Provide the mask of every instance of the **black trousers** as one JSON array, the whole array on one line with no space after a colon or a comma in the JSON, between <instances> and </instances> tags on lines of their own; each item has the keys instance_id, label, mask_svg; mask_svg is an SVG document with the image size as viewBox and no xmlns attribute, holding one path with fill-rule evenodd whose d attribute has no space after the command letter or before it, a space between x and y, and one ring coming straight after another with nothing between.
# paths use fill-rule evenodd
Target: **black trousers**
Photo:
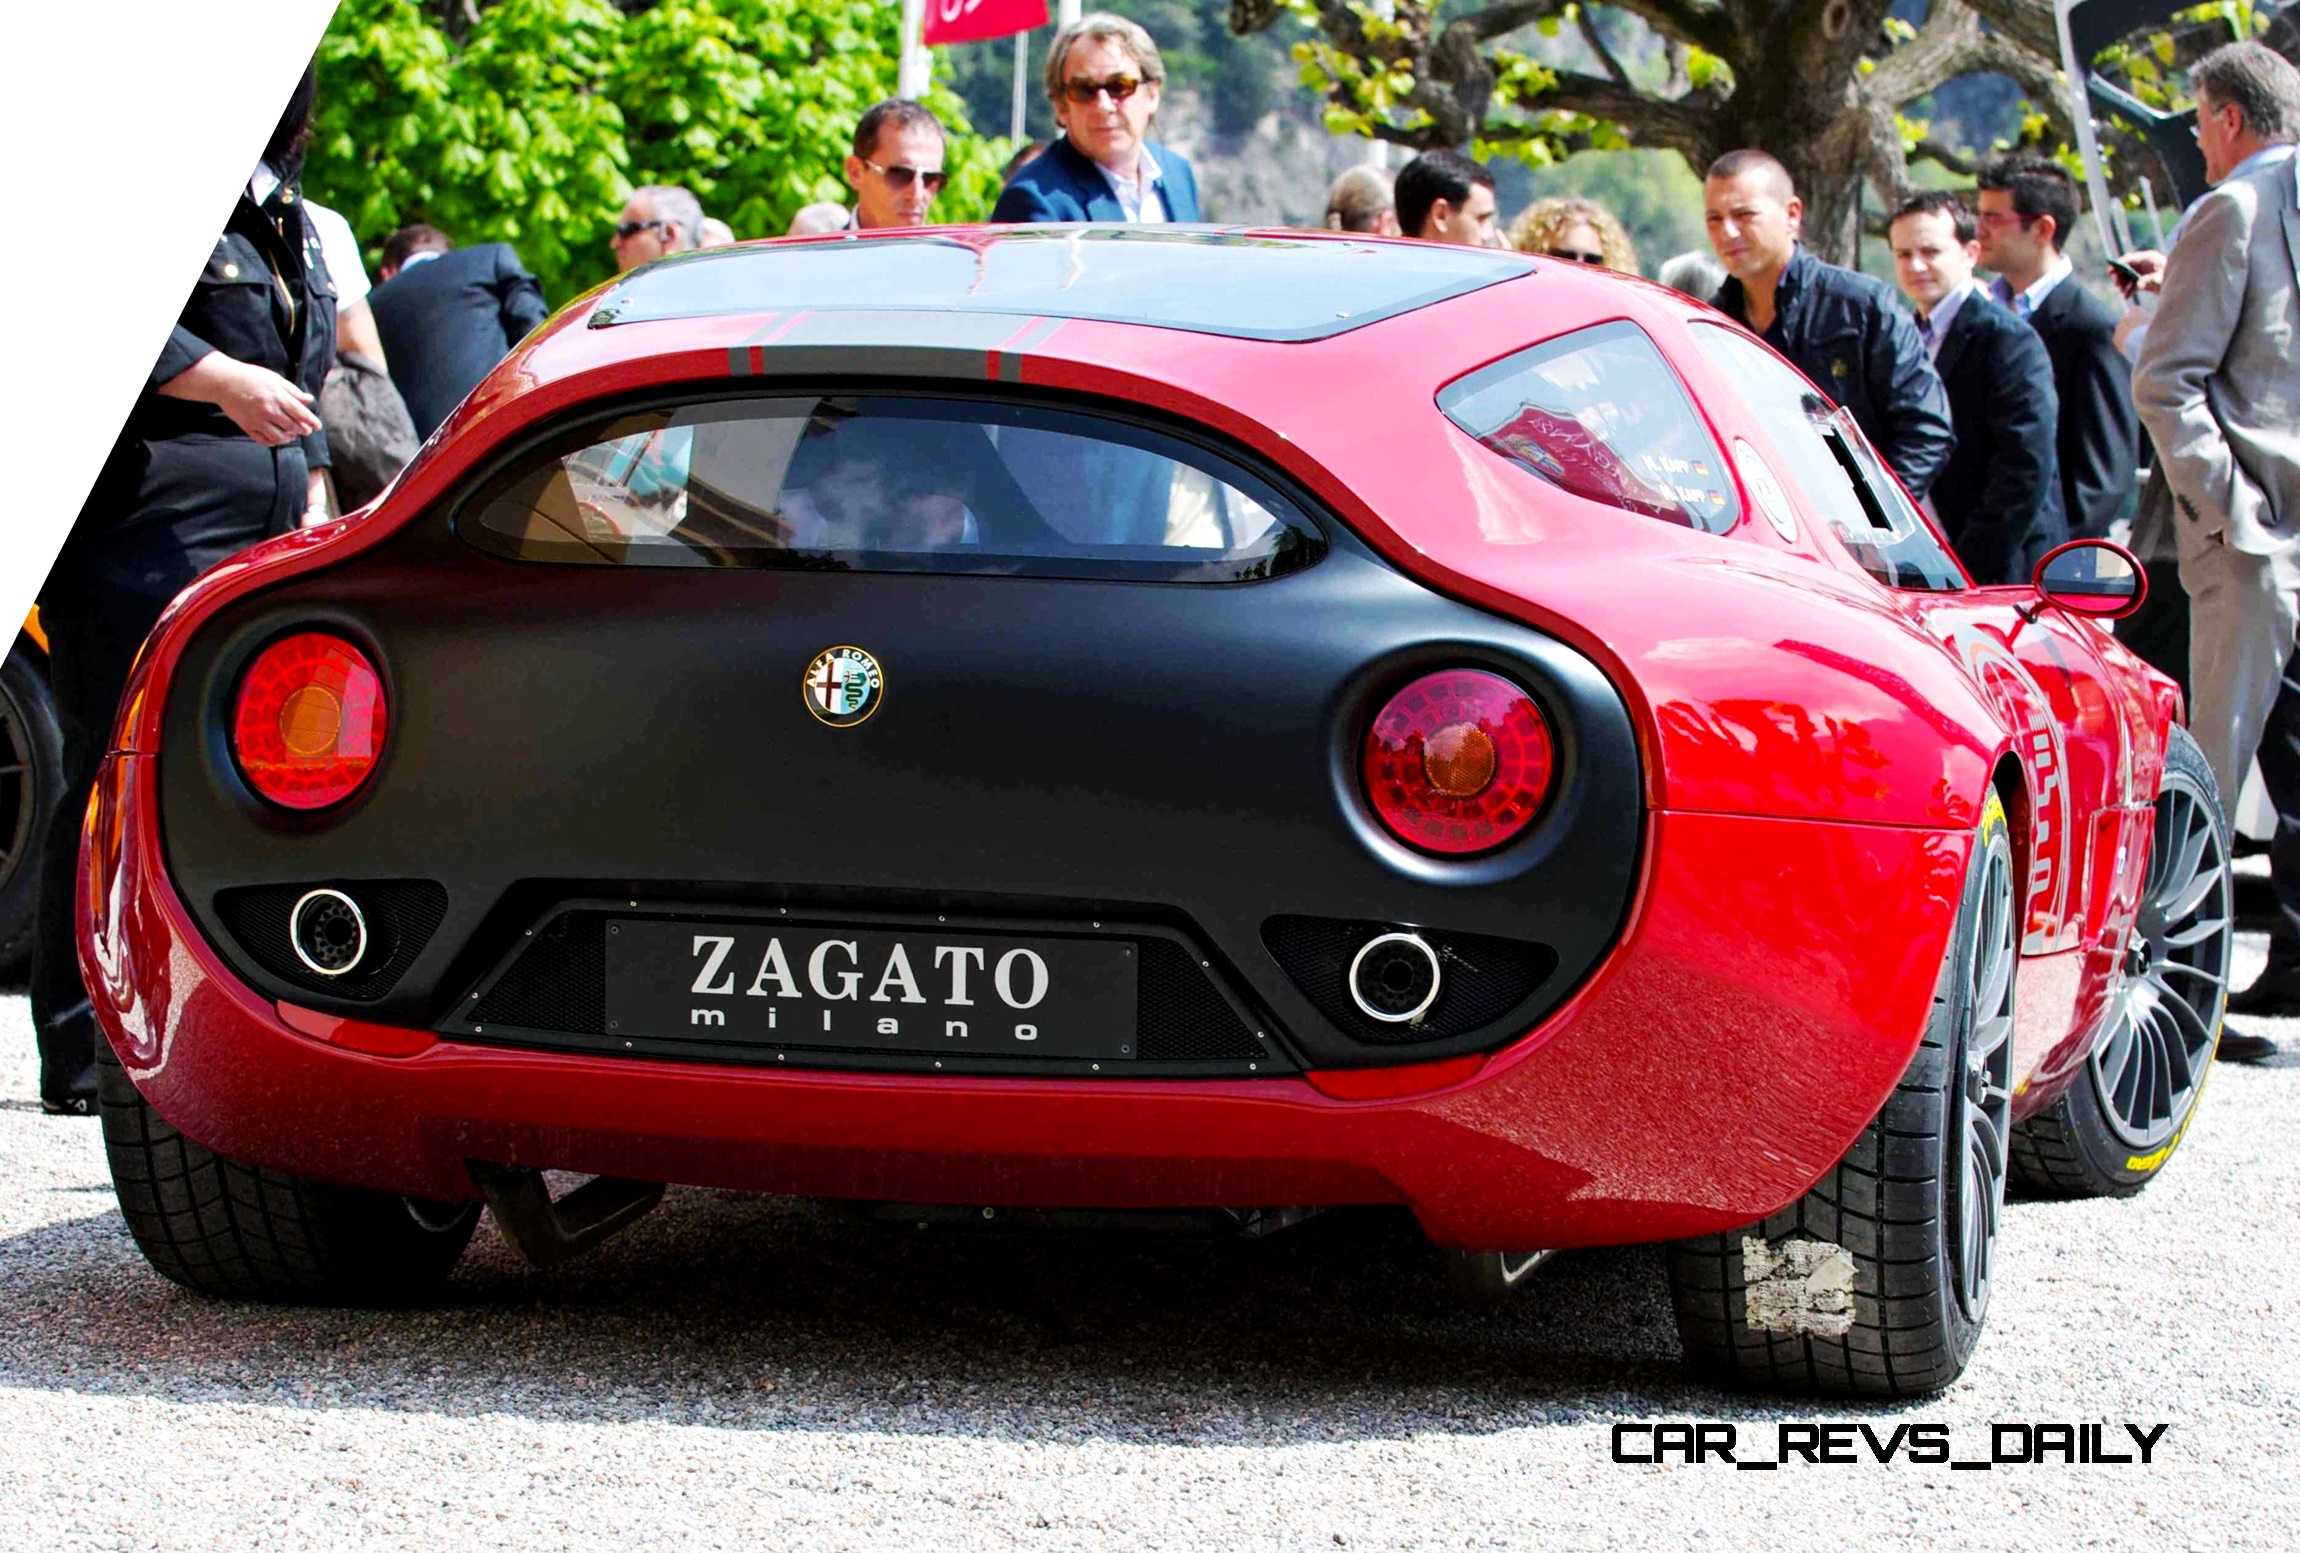
<instances>
[{"instance_id":1,"label":"black trousers","mask_svg":"<svg viewBox=\"0 0 2300 1553\"><path fill-rule=\"evenodd\" d=\"M2144 563L2150 591L2140 611L2116 624L2115 631L2118 640L2151 665L2177 681L2185 699L2189 690L2188 676L2190 603L2179 578L2177 561L2152 561Z\"/></svg>"},{"instance_id":2,"label":"black trousers","mask_svg":"<svg viewBox=\"0 0 2300 1553\"><path fill-rule=\"evenodd\" d=\"M2257 756L2262 782L2277 817L2270 849L2270 881L2277 905L2269 929L2268 971L2277 975L2300 974L2300 651L2287 661L2279 692L2265 724Z\"/></svg>"},{"instance_id":3,"label":"black trousers","mask_svg":"<svg viewBox=\"0 0 2300 1553\"><path fill-rule=\"evenodd\" d=\"M59 1102L93 1093L95 1024L76 958L75 889L83 820L111 731L114 715L136 653L169 599L51 588L54 601L43 599L42 619L50 644L49 672L63 735L62 795L41 848L39 894L29 990L41 1057L40 1087L43 1098Z\"/></svg>"},{"instance_id":4,"label":"black trousers","mask_svg":"<svg viewBox=\"0 0 2300 1553\"><path fill-rule=\"evenodd\" d=\"M41 1056L41 1097L60 1102L93 1094L96 1025L78 966L75 895L82 824L135 656L168 603L201 572L265 537L291 529L307 495L307 472L301 448L266 449L244 437L201 437L127 445L127 488L109 465L40 595L42 623L50 641L49 672L63 737L62 798L43 844L29 992ZM123 522L105 519L122 511L134 515Z\"/></svg>"}]
</instances>

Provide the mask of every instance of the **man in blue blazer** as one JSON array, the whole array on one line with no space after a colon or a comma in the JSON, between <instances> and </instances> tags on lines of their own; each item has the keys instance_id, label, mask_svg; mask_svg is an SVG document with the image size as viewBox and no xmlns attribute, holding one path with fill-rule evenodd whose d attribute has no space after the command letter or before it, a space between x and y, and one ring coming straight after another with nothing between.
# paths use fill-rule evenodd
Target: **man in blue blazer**
<instances>
[{"instance_id":1,"label":"man in blue blazer","mask_svg":"<svg viewBox=\"0 0 2300 1553\"><path fill-rule=\"evenodd\" d=\"M1974 218L1954 194L1931 190L1911 198L1895 213L1888 230L1898 281L1918 314L1919 331L1947 393L1955 435L1953 450L1926 494L1944 530L1974 580L1982 585L2026 583L2041 556L2068 537L2057 455L2058 399L2048 354L2036 331L1988 297L1973 279L1979 250Z\"/></svg>"},{"instance_id":2,"label":"man in blue blazer","mask_svg":"<svg viewBox=\"0 0 2300 1553\"><path fill-rule=\"evenodd\" d=\"M380 272L384 279L368 297L392 377L406 403L418 435L427 437L513 346L546 318L548 310L538 283L508 243L485 243L458 250L438 229L418 223L401 229L385 241Z\"/></svg>"},{"instance_id":3,"label":"man in blue blazer","mask_svg":"<svg viewBox=\"0 0 2300 1553\"><path fill-rule=\"evenodd\" d=\"M1194 174L1187 161L1167 147L1150 145L1144 137L1159 105L1164 71L1156 44L1139 24L1097 11L1061 29L1049 50L1045 82L1062 134L1045 153L1024 166L1002 192L991 216L997 222L1195 222L1201 219Z\"/></svg>"}]
</instances>

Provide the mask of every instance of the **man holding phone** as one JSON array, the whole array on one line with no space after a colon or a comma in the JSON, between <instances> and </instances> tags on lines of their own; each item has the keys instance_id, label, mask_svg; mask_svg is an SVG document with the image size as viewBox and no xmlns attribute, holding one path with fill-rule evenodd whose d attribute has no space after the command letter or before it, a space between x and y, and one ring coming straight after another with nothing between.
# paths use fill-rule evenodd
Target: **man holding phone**
<instances>
[{"instance_id":1,"label":"man holding phone","mask_svg":"<svg viewBox=\"0 0 2300 1553\"><path fill-rule=\"evenodd\" d=\"M2300 1012L2300 682L2292 662L2300 617L2300 433L2291 416L2300 394L2300 209L2293 142L2300 133L2300 72L2263 44L2243 41L2218 48L2191 67L2199 144L2213 188L2190 207L2161 266L2144 253L2126 259L2160 295L2134 370L2134 397L2174 499L2181 580L2191 599L2191 724L2231 810L2256 753L2278 820L2270 873L2278 901L2266 971L2229 1005L2242 1013ZM2266 1039L2230 1030L2222 1037L2221 1056L2263 1058L2275 1049Z\"/></svg>"}]
</instances>

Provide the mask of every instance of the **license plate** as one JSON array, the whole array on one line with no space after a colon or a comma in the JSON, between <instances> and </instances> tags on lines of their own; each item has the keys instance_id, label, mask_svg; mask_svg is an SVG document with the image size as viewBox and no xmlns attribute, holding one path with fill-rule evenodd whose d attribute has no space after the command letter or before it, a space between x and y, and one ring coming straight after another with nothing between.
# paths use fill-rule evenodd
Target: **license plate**
<instances>
[{"instance_id":1,"label":"license plate","mask_svg":"<svg viewBox=\"0 0 2300 1553\"><path fill-rule=\"evenodd\" d=\"M605 1009L611 1030L626 1037L953 1055L1131 1060L1135 1054L1137 956L1132 944L1104 940L757 924L615 919L606 932Z\"/></svg>"}]
</instances>

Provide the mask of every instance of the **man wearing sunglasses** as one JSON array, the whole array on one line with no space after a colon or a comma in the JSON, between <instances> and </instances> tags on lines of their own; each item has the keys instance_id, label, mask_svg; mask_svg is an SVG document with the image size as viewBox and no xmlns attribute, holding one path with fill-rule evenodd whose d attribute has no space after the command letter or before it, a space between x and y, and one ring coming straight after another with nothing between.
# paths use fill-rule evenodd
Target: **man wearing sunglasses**
<instances>
[{"instance_id":1,"label":"man wearing sunglasses","mask_svg":"<svg viewBox=\"0 0 2300 1553\"><path fill-rule=\"evenodd\" d=\"M1046 84L1062 134L1044 153L1016 173L999 198L991 219L1001 222L1195 222L1201 218L1193 170L1179 154L1144 138L1159 105L1164 71L1156 44L1141 26L1110 13L1089 13L1059 31L1049 50Z\"/></svg>"},{"instance_id":2,"label":"man wearing sunglasses","mask_svg":"<svg viewBox=\"0 0 2300 1553\"><path fill-rule=\"evenodd\" d=\"M857 195L849 226L858 230L921 226L930 223L932 203L945 185L945 133L938 118L918 102L892 98L870 108L857 124L853 152L845 159L845 176Z\"/></svg>"},{"instance_id":3,"label":"man wearing sunglasses","mask_svg":"<svg viewBox=\"0 0 2300 1553\"><path fill-rule=\"evenodd\" d=\"M704 215L698 200L689 190L679 186L652 185L635 190L611 232L610 245L619 270L626 271L666 255L696 248Z\"/></svg>"}]
</instances>

